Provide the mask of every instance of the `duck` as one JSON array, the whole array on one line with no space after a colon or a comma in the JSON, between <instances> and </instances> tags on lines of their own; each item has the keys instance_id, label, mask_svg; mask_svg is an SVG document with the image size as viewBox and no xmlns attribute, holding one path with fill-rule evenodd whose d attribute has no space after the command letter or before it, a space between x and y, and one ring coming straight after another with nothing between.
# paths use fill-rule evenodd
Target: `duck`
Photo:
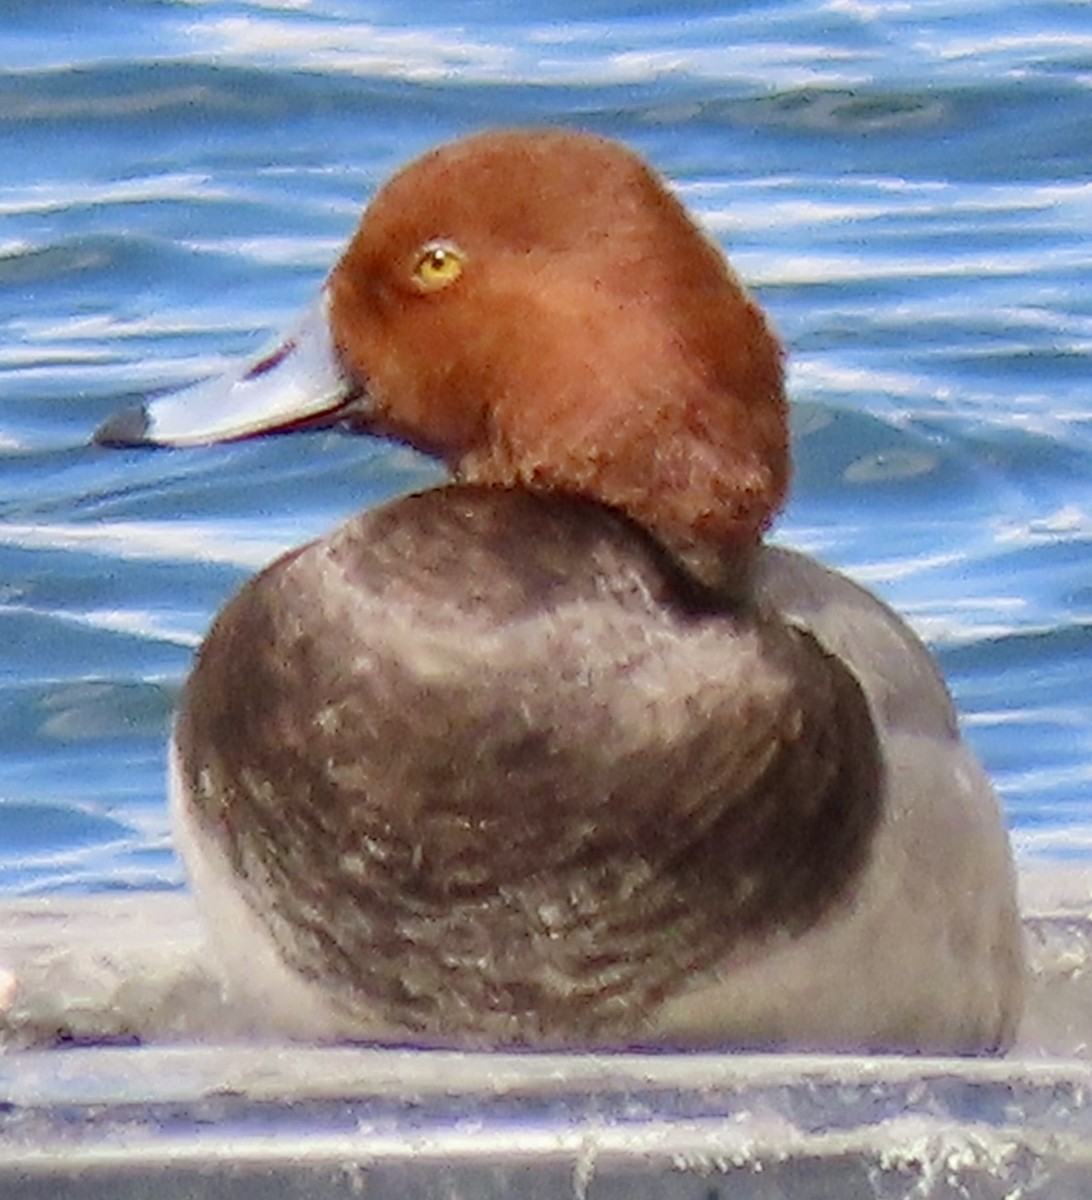
<instances>
[{"instance_id":1,"label":"duck","mask_svg":"<svg viewBox=\"0 0 1092 1200\"><path fill-rule=\"evenodd\" d=\"M357 514L331 533L289 552L244 585L215 618L183 690L171 735L169 792L176 837L230 1001L277 1037L480 1050L710 1050L936 1054L999 1054L1012 1044L1023 1006L1024 964L1011 849L995 790L965 740L938 665L905 621L869 591L810 557L767 541L792 475L782 346L761 308L664 179L632 149L591 133L549 128L487 130L438 147L404 167L378 190L312 308L271 350L220 375L114 414L94 435L100 446L189 447L328 426L406 443L446 464L450 481Z\"/></svg>"}]
</instances>

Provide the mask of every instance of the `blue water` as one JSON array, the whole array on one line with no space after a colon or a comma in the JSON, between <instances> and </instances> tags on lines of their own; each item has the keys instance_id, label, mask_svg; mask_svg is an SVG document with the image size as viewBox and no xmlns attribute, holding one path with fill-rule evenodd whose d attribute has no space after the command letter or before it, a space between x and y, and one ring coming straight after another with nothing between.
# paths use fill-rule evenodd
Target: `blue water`
<instances>
[{"instance_id":1,"label":"blue water","mask_svg":"<svg viewBox=\"0 0 1092 1200\"><path fill-rule=\"evenodd\" d=\"M557 123L621 137L651 158L725 244L787 341L796 418L797 487L776 535L851 571L906 612L942 659L972 738L1001 790L1021 856L1092 857L1092 6L1019 0L756 0L752 3L368 3L351 0L5 0L0 34L0 894L180 886L164 805L164 744L173 703L200 635L223 600L258 565L365 504L436 479L437 469L403 449L328 433L181 453L109 452L86 445L96 424L147 391L188 382L259 346L310 300L369 195L392 169L435 142L492 124Z\"/></svg>"}]
</instances>

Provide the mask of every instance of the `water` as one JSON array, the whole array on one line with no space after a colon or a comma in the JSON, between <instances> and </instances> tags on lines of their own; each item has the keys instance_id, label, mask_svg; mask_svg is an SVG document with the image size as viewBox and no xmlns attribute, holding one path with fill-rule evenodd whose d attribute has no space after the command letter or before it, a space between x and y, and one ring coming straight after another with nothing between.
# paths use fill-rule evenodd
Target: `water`
<instances>
[{"instance_id":1,"label":"water","mask_svg":"<svg viewBox=\"0 0 1092 1200\"><path fill-rule=\"evenodd\" d=\"M197 641L222 600L258 565L360 507L437 478L435 468L403 449L330 434L181 453L113 453L86 445L99 420L148 391L188 382L257 347L310 300L369 195L392 169L440 140L493 124L556 123L622 138L650 157L725 244L789 344L796 418L797 487L776 535L851 571L903 609L940 655L972 738L999 786L1023 858L1092 855L1092 644L1090 371L1092 339L1092 10L1082 3L767 0L748 4L534 3L415 4L274 0L6 0L0 29L0 894L180 887L164 810L163 747L173 702Z\"/></svg>"}]
</instances>

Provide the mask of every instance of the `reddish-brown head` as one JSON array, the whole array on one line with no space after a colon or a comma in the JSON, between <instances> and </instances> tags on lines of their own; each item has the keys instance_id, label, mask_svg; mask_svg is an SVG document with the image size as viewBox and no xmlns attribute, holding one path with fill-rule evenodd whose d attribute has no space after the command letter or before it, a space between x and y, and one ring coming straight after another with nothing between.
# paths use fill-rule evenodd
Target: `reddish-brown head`
<instances>
[{"instance_id":1,"label":"reddish-brown head","mask_svg":"<svg viewBox=\"0 0 1092 1200\"><path fill-rule=\"evenodd\" d=\"M637 155L603 138L562 131L510 131L483 134L439 148L403 170L378 193L317 304L277 350L226 374L118 414L97 431L102 443L193 445L339 421L400 437L443 458L462 481L589 497L621 510L657 536L695 575L720 587L736 579L784 497L790 470L780 348L765 321L719 252Z\"/></svg>"},{"instance_id":2,"label":"reddish-brown head","mask_svg":"<svg viewBox=\"0 0 1092 1200\"><path fill-rule=\"evenodd\" d=\"M631 151L598 137L559 131L488 133L442 147L410 165L379 191L329 282L330 326L343 366L367 393L365 423L442 457L464 481L590 496L627 513L689 562L724 551L729 555L756 543L784 498L790 469L780 347L761 314L722 257L652 171Z\"/></svg>"}]
</instances>

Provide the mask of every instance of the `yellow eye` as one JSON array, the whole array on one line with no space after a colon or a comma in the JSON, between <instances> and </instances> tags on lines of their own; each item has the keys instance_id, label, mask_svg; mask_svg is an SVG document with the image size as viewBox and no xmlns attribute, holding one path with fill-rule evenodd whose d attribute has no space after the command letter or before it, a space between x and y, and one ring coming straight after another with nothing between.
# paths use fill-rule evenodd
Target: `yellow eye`
<instances>
[{"instance_id":1,"label":"yellow eye","mask_svg":"<svg viewBox=\"0 0 1092 1200\"><path fill-rule=\"evenodd\" d=\"M434 241L426 244L419 253L413 269L413 279L418 289L424 292L433 292L444 288L455 282L462 273L465 261L462 252L450 242Z\"/></svg>"}]
</instances>

